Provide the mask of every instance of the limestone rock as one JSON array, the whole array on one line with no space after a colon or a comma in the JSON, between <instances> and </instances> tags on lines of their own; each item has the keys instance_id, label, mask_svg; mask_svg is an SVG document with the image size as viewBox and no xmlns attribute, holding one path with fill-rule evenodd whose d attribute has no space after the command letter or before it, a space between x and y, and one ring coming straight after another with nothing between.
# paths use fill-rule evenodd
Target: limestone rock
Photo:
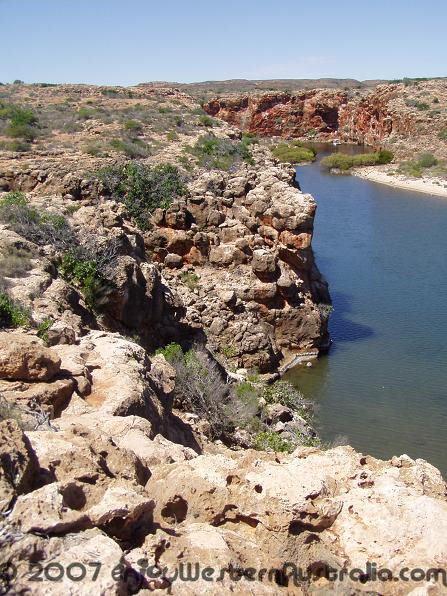
<instances>
[{"instance_id":1,"label":"limestone rock","mask_svg":"<svg viewBox=\"0 0 447 596\"><path fill-rule=\"evenodd\" d=\"M54 351L43 346L41 342L37 338L23 334L1 332L0 337L0 379L31 381L47 381L52 379L60 370L60 360Z\"/></svg>"},{"instance_id":2,"label":"limestone rock","mask_svg":"<svg viewBox=\"0 0 447 596\"><path fill-rule=\"evenodd\" d=\"M256 276L263 281L269 282L277 278L277 260L274 254L267 250L263 249L258 249L253 252L253 256L251 264L252 265L252 269Z\"/></svg>"}]
</instances>

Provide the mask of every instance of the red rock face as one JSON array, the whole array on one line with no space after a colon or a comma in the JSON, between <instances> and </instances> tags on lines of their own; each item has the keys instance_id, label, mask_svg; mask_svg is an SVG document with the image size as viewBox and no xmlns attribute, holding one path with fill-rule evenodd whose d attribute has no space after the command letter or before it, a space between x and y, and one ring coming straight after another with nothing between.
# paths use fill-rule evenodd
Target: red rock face
<instances>
[{"instance_id":1,"label":"red rock face","mask_svg":"<svg viewBox=\"0 0 447 596\"><path fill-rule=\"evenodd\" d=\"M419 130L423 129L425 117L407 108L404 102L405 90L402 84L381 85L366 95L354 95L350 92L331 90L311 90L296 94L280 93L270 93L259 96L235 96L213 100L204 107L209 114L222 119L248 132L264 136L278 136L286 138L295 138L311 134L321 140L337 137L343 141L378 146L382 145L391 135L409 139Z\"/></svg>"},{"instance_id":2,"label":"red rock face","mask_svg":"<svg viewBox=\"0 0 447 596\"><path fill-rule=\"evenodd\" d=\"M270 93L259 96L247 96L223 98L211 101L204 107L208 114L215 116L239 127L248 132L268 136L297 137L305 134L312 130L318 133L332 134L338 130L339 124L339 111L341 106L347 103L349 97L345 92L326 90L312 90L293 95L286 93Z\"/></svg>"},{"instance_id":3,"label":"red rock face","mask_svg":"<svg viewBox=\"0 0 447 596\"><path fill-rule=\"evenodd\" d=\"M412 119L408 114L396 111L390 104L398 96L398 85L389 85L380 87L374 92L360 99L354 99L345 105L340 107L339 114L339 129L341 140L351 141L374 146L378 145L389 137L393 132L404 135L408 135L413 125Z\"/></svg>"}]
</instances>

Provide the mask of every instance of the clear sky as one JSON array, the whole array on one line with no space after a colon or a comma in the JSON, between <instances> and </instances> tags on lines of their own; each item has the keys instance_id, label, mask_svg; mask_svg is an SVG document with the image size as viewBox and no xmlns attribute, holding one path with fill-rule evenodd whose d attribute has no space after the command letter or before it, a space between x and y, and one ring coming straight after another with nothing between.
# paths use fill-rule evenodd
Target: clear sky
<instances>
[{"instance_id":1,"label":"clear sky","mask_svg":"<svg viewBox=\"0 0 447 596\"><path fill-rule=\"evenodd\" d=\"M198 0L0 0L0 82L22 79L26 82L75 82L128 85L153 80L186 82L235 78L252 79L342 77L362 79L373 78L393 78L447 75L447 0Z\"/></svg>"}]
</instances>

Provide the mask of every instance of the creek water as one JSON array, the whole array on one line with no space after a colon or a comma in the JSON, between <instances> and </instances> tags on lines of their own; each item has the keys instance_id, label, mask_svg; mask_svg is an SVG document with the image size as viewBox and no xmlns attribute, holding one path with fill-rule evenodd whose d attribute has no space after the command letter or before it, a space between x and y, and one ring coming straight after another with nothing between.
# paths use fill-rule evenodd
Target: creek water
<instances>
[{"instance_id":1,"label":"creek water","mask_svg":"<svg viewBox=\"0 0 447 596\"><path fill-rule=\"evenodd\" d=\"M447 477L447 200L404 190L394 189L352 176L335 176L326 172L318 162L297 168L297 178L303 191L313 195L318 204L313 243L318 265L328 281L334 308L330 321L330 330L333 343L328 355L320 357L311 368L298 366L287 373L287 378L317 404L316 426L323 440L333 441L341 434L357 450L382 458L405 453L414 458L422 457L438 467Z\"/></svg>"}]
</instances>

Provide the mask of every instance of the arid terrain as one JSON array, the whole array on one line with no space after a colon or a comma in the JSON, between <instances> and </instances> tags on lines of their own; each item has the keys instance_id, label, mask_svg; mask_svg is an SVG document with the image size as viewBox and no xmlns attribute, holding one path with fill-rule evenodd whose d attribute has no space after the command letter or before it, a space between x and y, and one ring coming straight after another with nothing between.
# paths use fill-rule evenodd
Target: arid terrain
<instances>
[{"instance_id":1,"label":"arid terrain","mask_svg":"<svg viewBox=\"0 0 447 596\"><path fill-rule=\"evenodd\" d=\"M428 81L407 86L401 83L357 90L323 90L218 98L202 105L188 90L149 84L126 88L79 85L1 85L0 92L0 535L3 592L47 594L162 594L264 594L383 593L383 583L367 572L343 576L342 570L363 569L371 561L397 575L402 567L427 569L447 566L447 487L439 471L427 462L400 454L383 462L344 445L323 445L312 426L312 406L297 389L280 379L279 371L290 361L310 361L329 348L330 291L311 249L316 200L298 189L294 167L273 157L271 137L333 139L391 147L398 158L435 149L440 164L447 155L447 140L438 137L447 124L445 81ZM429 576L423 580L388 582L386 594L442 594L446 587ZM198 564L204 573L193 583L176 576L180 565ZM51 564L62 570L58 581L51 581ZM289 571L288 562L302 569L302 576ZM335 580L327 579L329 569L337 572Z\"/></svg>"}]
</instances>

